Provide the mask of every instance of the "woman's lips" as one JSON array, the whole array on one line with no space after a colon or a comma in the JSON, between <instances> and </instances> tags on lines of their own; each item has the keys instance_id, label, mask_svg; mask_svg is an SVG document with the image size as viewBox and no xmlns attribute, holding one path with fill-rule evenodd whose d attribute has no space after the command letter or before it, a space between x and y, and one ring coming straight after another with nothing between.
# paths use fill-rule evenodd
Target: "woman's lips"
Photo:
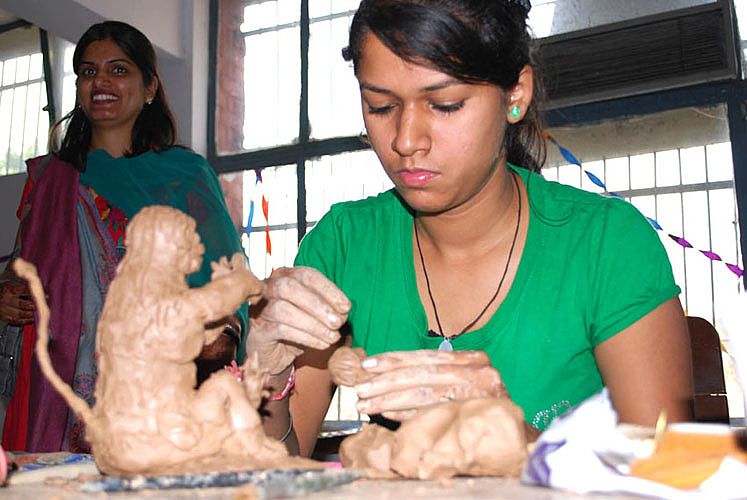
<instances>
[{"instance_id":1,"label":"woman's lips","mask_svg":"<svg viewBox=\"0 0 747 500\"><path fill-rule=\"evenodd\" d=\"M396 173L400 180L403 187L423 187L432 179L438 175L437 173L426 170L404 170Z\"/></svg>"}]
</instances>

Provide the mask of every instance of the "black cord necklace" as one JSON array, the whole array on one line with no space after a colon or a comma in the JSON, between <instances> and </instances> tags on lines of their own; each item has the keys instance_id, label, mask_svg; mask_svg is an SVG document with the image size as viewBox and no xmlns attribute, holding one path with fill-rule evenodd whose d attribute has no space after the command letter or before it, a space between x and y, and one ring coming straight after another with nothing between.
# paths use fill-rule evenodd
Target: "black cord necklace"
<instances>
[{"instance_id":1,"label":"black cord necklace","mask_svg":"<svg viewBox=\"0 0 747 500\"><path fill-rule=\"evenodd\" d=\"M435 317L439 332L437 333L429 329L427 333L429 337L444 337L438 349L445 351L452 351L453 347L450 340L466 332L478 322L497 298L504 282L511 262L520 226L522 210L522 202L516 174L512 172L512 176L518 197L518 212L516 225L513 238L504 270L495 293L486 305L476 317L457 334L450 336L444 335L437 308L432 292L425 262L421 247L417 226L413 218L413 223L417 247L419 254L428 293L434 312Z\"/></svg>"}]
</instances>

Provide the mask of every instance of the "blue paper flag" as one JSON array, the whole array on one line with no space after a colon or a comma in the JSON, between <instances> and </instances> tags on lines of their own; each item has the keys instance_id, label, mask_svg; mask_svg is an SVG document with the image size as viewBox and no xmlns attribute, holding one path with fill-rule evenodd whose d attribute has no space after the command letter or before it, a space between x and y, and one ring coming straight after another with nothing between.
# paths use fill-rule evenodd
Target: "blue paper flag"
<instances>
[{"instance_id":1,"label":"blue paper flag","mask_svg":"<svg viewBox=\"0 0 747 500\"><path fill-rule=\"evenodd\" d=\"M245 229L245 233L248 237L250 235L252 228L252 224L254 212L254 201L250 200L249 214L248 217Z\"/></svg>"}]
</instances>

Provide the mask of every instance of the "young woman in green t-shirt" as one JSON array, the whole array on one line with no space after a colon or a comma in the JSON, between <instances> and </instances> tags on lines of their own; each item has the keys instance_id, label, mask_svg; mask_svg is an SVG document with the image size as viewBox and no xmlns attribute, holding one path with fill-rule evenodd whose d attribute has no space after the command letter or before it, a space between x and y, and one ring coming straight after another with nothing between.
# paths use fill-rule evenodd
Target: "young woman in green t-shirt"
<instances>
[{"instance_id":1,"label":"young woman in green t-shirt","mask_svg":"<svg viewBox=\"0 0 747 500\"><path fill-rule=\"evenodd\" d=\"M553 197L544 207L561 208L564 195L572 201L567 215L597 210L624 213L621 202L576 193L536 179L546 153L538 106L540 92L526 21L530 3L524 0L363 0L354 18L345 57L353 62L360 89L364 120L371 145L396 188L396 197L341 207L317 226L303 243L297 262L313 266L279 270L270 278L267 304L254 310L247 346L272 374L271 383L278 393L296 381L291 398L279 397L268 403L267 432L285 438L290 449L310 454L334 390L325 363L341 341L338 331L349 318L353 343L375 352L364 364L377 376L357 389L360 411L402 420L415 409L445 400L475 397L512 397L526 412L532 404L522 404L540 366L530 366L532 360L511 364L522 353L485 350L487 356L459 350L462 338L478 337L503 306L512 307L510 340L533 334L532 347L573 335L588 343L587 372L607 388L622 421L652 425L663 408L671 421L686 419L692 390L689 347L684 317L668 264L645 231L635 230L657 254L656 283L636 302L636 315L621 319L631 307L622 299L618 311L603 307L615 283L609 270L626 275L637 263L599 270L581 306L574 304L575 291L589 284L583 267L562 277L544 298L566 285L564 306L545 312L538 300L519 308L511 288L521 286L525 295L542 285L542 268L532 277L520 270L529 254L544 266L553 247L542 245L538 233L563 236L537 207L544 201L530 196L529 183ZM363 315L381 301L404 290L384 283L355 252L356 241L367 241L371 231L382 231L361 252L390 239L398 227L355 222L354 212L399 202L403 209L391 220L404 221L404 275L412 277L413 316L423 315L421 332L405 322L391 321L386 329L378 326L382 313ZM560 398L546 410L531 409L537 418L550 415L544 422L527 417L528 425L540 430L555 415L580 401ZM563 363L548 375L560 394L574 379L565 380ZM554 320L559 325L579 325L572 332L554 331ZM607 249L597 262L616 263L616 258ZM588 250L596 236L576 236ZM620 275L630 294L638 285ZM421 346L445 350L437 358ZM375 221L384 209L374 208L369 220ZM407 303L394 303L392 312L410 307ZM567 362L569 374L576 360L572 355ZM520 174L508 163L528 169ZM596 316L587 317L586 303ZM546 331L532 331L540 323Z\"/></svg>"}]
</instances>

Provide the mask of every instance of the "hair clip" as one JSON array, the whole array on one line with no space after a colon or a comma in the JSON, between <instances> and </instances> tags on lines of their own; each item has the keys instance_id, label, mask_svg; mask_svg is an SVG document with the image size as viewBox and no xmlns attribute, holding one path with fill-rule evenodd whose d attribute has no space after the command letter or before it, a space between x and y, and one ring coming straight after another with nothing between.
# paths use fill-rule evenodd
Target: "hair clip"
<instances>
[{"instance_id":1,"label":"hair clip","mask_svg":"<svg viewBox=\"0 0 747 500\"><path fill-rule=\"evenodd\" d=\"M515 4L519 6L525 13L527 16L531 8L531 1L529 0L510 0L510 2Z\"/></svg>"}]
</instances>

